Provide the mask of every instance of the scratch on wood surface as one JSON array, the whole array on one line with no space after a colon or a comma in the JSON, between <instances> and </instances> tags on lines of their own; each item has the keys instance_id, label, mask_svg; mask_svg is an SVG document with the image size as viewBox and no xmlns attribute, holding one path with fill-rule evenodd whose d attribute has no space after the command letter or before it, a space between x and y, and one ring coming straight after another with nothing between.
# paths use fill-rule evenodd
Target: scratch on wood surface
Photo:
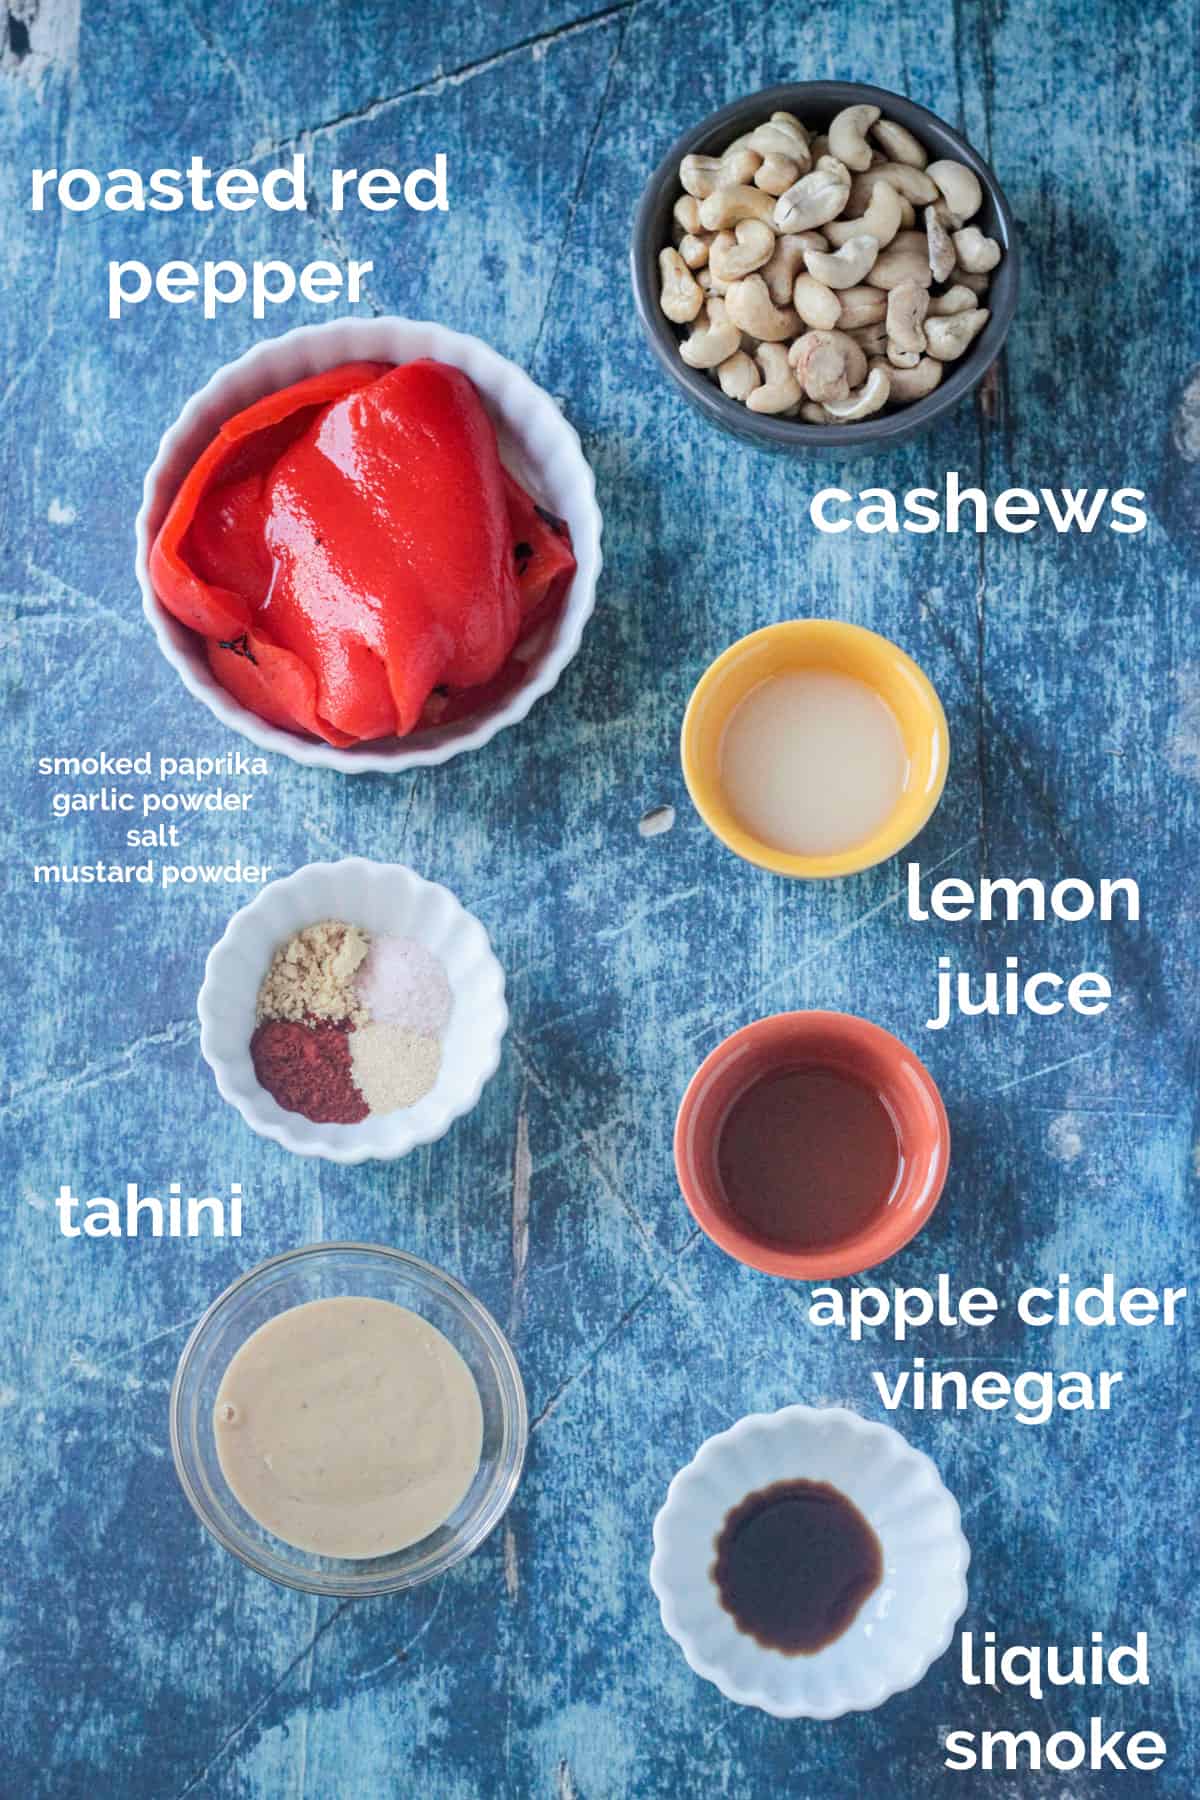
<instances>
[{"instance_id":1,"label":"scratch on wood surface","mask_svg":"<svg viewBox=\"0 0 1200 1800\"><path fill-rule=\"evenodd\" d=\"M984 1100L994 1099L1007 1093L1017 1087L1085 1060L1089 1060L1101 1054L1111 1046L1102 1045L1097 1047L1019 1076L980 1097Z\"/></svg>"},{"instance_id":2,"label":"scratch on wood surface","mask_svg":"<svg viewBox=\"0 0 1200 1800\"><path fill-rule=\"evenodd\" d=\"M613 15L622 15L599 101L557 246L529 359L530 370L536 369L538 354L556 290L565 252L569 241L602 123L606 114L614 77L623 49L630 21L636 6L636 0L629 1L610 10Z\"/></svg>"},{"instance_id":3,"label":"scratch on wood surface","mask_svg":"<svg viewBox=\"0 0 1200 1800\"><path fill-rule=\"evenodd\" d=\"M185 1018L171 1023L155 1032L147 1034L112 1054L56 1080L52 1080L46 1071L38 1071L21 1083L15 1084L0 1108L0 1115L16 1109L29 1097L43 1102L77 1093L100 1082L120 1079L132 1073L137 1062L143 1055L165 1047L172 1050L198 1036L199 1024L195 1018Z\"/></svg>"},{"instance_id":4,"label":"scratch on wood surface","mask_svg":"<svg viewBox=\"0 0 1200 1800\"><path fill-rule=\"evenodd\" d=\"M614 4L544 32L531 35L490 53L429 77L389 95L375 97L357 106L282 139L256 144L250 156L240 160L254 162L273 157L289 148L303 136L313 140L347 127L372 121L396 106L413 99L435 97L449 88L460 86L490 72L521 54L544 55L552 45L604 25L612 19L632 10L637 0L617 0Z\"/></svg>"},{"instance_id":5,"label":"scratch on wood surface","mask_svg":"<svg viewBox=\"0 0 1200 1800\"><path fill-rule=\"evenodd\" d=\"M511 1184L511 1240L512 1274L509 1325L510 1336L515 1336L520 1325L529 1252L529 1222L532 1170L528 1114L528 1080L522 1088L518 1109Z\"/></svg>"},{"instance_id":6,"label":"scratch on wood surface","mask_svg":"<svg viewBox=\"0 0 1200 1800\"><path fill-rule=\"evenodd\" d=\"M657 1250L651 1231L620 1184L614 1180L603 1164L592 1133L586 1129L577 1129L559 1106L554 1089L539 1072L527 1046L510 1027L509 1039L528 1080L538 1092L551 1115L570 1141L570 1147L577 1147L587 1160L603 1193L624 1212L634 1230L639 1244L652 1269L658 1269Z\"/></svg>"},{"instance_id":7,"label":"scratch on wood surface","mask_svg":"<svg viewBox=\"0 0 1200 1800\"><path fill-rule=\"evenodd\" d=\"M509 1600L515 1603L519 1596L520 1581L516 1538L510 1521L506 1519L503 1530L503 1571L505 1588Z\"/></svg>"},{"instance_id":8,"label":"scratch on wood surface","mask_svg":"<svg viewBox=\"0 0 1200 1800\"><path fill-rule=\"evenodd\" d=\"M704 892L703 885L697 884L679 892L665 897L653 905L631 914L619 925L601 930L596 933L597 941L611 941L640 926L647 921L673 906L678 905L695 898Z\"/></svg>"},{"instance_id":9,"label":"scratch on wood surface","mask_svg":"<svg viewBox=\"0 0 1200 1800\"><path fill-rule=\"evenodd\" d=\"M27 558L25 566L30 577L60 603L67 601L72 602L65 616L77 618L81 616L100 619L115 629L134 634L144 641L145 623L140 613L127 615L104 604L98 595L88 594Z\"/></svg>"},{"instance_id":10,"label":"scratch on wood surface","mask_svg":"<svg viewBox=\"0 0 1200 1800\"><path fill-rule=\"evenodd\" d=\"M531 1422L529 1430L530 1437L550 1418L566 1395L587 1373L600 1357L616 1340L658 1290L669 1285L670 1274L695 1244L701 1235L700 1226L695 1226L679 1250L649 1285L625 1310L612 1328L588 1354L583 1362L562 1381Z\"/></svg>"},{"instance_id":11,"label":"scratch on wood surface","mask_svg":"<svg viewBox=\"0 0 1200 1800\"><path fill-rule=\"evenodd\" d=\"M556 1779L555 1800L579 1800L578 1792L568 1760L564 1757L560 1760L556 1773Z\"/></svg>"},{"instance_id":12,"label":"scratch on wood surface","mask_svg":"<svg viewBox=\"0 0 1200 1800\"><path fill-rule=\"evenodd\" d=\"M444 1576L440 1582L435 1600L428 1614L420 1626L405 1643L377 1664L356 1673L353 1678L356 1684L363 1684L386 1672L396 1669L406 1662L411 1651L430 1629L438 1616L445 1596L446 1584Z\"/></svg>"},{"instance_id":13,"label":"scratch on wood surface","mask_svg":"<svg viewBox=\"0 0 1200 1800\"><path fill-rule=\"evenodd\" d=\"M205 1781L213 1769L282 1688L296 1669L310 1656L316 1645L346 1612L351 1602L342 1601L326 1621L315 1630L301 1650L297 1653L254 1705L223 1739L211 1756L187 1781L176 1795L176 1800L183 1800Z\"/></svg>"}]
</instances>

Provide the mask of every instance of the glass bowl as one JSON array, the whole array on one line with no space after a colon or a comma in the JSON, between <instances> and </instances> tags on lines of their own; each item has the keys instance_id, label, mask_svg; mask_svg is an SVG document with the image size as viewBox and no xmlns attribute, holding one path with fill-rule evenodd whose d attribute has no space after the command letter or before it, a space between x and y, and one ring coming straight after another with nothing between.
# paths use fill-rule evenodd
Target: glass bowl
<instances>
[{"instance_id":1,"label":"glass bowl","mask_svg":"<svg viewBox=\"0 0 1200 1800\"><path fill-rule=\"evenodd\" d=\"M215 1540L253 1570L282 1585L321 1595L360 1598L401 1591L442 1574L475 1550L501 1520L518 1485L528 1436L528 1416L522 1379L509 1344L489 1312L456 1280L413 1255L386 1247L333 1242L289 1251L267 1260L231 1284L202 1315L181 1356L170 1395L170 1439L176 1470L189 1502ZM483 1414L483 1441L479 1468L465 1497L442 1526L417 1543L376 1559L352 1560L316 1555L286 1544L258 1524L236 1500L221 1471L211 1419L218 1388L231 1359L254 1332L273 1317L303 1303L338 1296L378 1298L410 1308L442 1332L464 1358L478 1386Z\"/></svg>"}]
</instances>

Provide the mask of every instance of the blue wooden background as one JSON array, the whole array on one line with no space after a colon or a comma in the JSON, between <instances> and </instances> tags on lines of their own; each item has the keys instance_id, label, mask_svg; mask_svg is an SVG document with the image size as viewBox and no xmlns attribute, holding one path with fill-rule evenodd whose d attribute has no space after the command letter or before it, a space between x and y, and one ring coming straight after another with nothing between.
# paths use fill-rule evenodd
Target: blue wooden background
<instances>
[{"instance_id":1,"label":"blue wooden background","mask_svg":"<svg viewBox=\"0 0 1200 1800\"><path fill-rule=\"evenodd\" d=\"M965 1366L1125 1368L1115 1411L1020 1428L1007 1415L899 1415L959 1497L975 1555L967 1625L1012 1640L1066 1643L1150 1631L1152 1687L1028 1700L961 1688L952 1654L913 1692L837 1725L787 1724L726 1704L664 1637L646 1580L650 1526L671 1475L706 1436L751 1409L836 1400L881 1416L869 1373L908 1357L809 1330L801 1292L736 1267L696 1234L677 1194L669 1147L674 1108L697 1061L727 1030L773 1009L821 1005L863 1012L913 1043L944 1087L956 1149L941 1211L883 1278L989 1284L1005 1295L1061 1270L1158 1285L1186 1279L1196 1198L1196 831L1200 809L1195 212L1189 201L1196 11L1190 0L768 5L725 0L518 0L494 6L11 0L1 82L4 483L0 491L8 772L3 1364L4 1717L0 1788L6 1795L515 1797L953 1795L965 1782L940 1767L946 1727L1157 1727L1171 1758L1136 1791L1193 1795L1195 1446L1183 1332L925 1334L917 1350ZM219 1099L199 1053L193 1003L207 949L248 891L34 890L29 863L116 854L111 821L52 823L35 756L58 752L220 754L235 743L181 688L144 627L132 571L132 518L159 433L201 379L260 335L242 308L211 322L155 302L110 325L102 297L109 258L370 256L369 304L479 332L562 399L594 465L607 526L601 603L576 663L524 725L445 769L350 780L273 759L248 816L191 828L194 848L292 866L349 852L403 860L450 885L487 922L510 977L513 1024L500 1075L444 1142L397 1164L348 1169L300 1161L252 1135ZM911 94L961 128L997 166L1022 227L1026 290L999 384L914 446L845 468L772 459L708 431L660 380L636 330L625 270L631 213L644 176L679 129L743 91L798 76L863 77ZM502 1531L448 1579L399 1599L341 1606L273 1588L221 1554L185 1507L166 1446L166 1392L190 1323L234 1274L287 1245L335 1236L398 1243L459 1274L512 1330L534 1420L526 1478ZM1139 926L941 927L906 920L899 864L827 887L793 886L734 862L699 824L683 793L675 742L686 695L711 656L753 626L802 613L856 619L901 641L941 689L955 746L947 795L915 852L943 874L1135 875L1145 903ZM315 167L450 161L450 215L32 215L30 166L269 163L297 147ZM822 538L805 506L821 483L939 485L949 468L986 487L1133 484L1150 495L1144 536ZM240 1178L250 1199L241 1242L64 1242L50 1204L60 1182L107 1193L128 1179L204 1192ZM940 950L979 970L1015 951L1032 967L1109 970L1118 999L1103 1020L974 1020L926 1033ZM1129 1776L991 1776L994 1794L1125 1795ZM679 807L672 832L643 841L637 819L661 802ZM268 330L326 314L294 304Z\"/></svg>"}]
</instances>

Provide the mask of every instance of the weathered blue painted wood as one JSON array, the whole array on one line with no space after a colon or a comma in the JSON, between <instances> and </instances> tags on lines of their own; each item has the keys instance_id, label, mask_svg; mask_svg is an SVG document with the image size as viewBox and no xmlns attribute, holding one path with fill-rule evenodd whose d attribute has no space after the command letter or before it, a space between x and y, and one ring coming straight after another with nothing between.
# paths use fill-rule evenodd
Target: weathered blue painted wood
<instances>
[{"instance_id":1,"label":"weathered blue painted wood","mask_svg":"<svg viewBox=\"0 0 1200 1800\"><path fill-rule=\"evenodd\" d=\"M956 1143L944 1206L885 1278L928 1284L940 1269L1007 1294L1061 1269L1157 1285L1184 1280L1195 1233L1195 850L1200 801L1196 441L1171 426L1195 361L1195 236L1186 155L1195 98L1194 6L1014 0L1001 8L819 1L805 8L635 0L480 7L106 4L13 0L1 82L6 479L0 494L9 765L6 1154L1 1476L6 1524L6 1794L631 1798L956 1794L938 1745L945 1726L1159 1728L1172 1755L1147 1792L1193 1794L1196 1649L1187 1632L1187 1542L1196 1500L1181 1333L1067 1333L1051 1346L1008 1322L987 1335L988 1365L1127 1369L1117 1411L1024 1428L984 1414L900 1416L960 1498L975 1555L968 1625L1023 1642L1151 1632L1153 1686L1042 1706L961 1687L951 1656L913 1693L832 1727L785 1725L724 1703L663 1636L645 1578L651 1522L671 1475L708 1433L747 1411L806 1398L881 1412L870 1374L907 1358L810 1330L795 1292L732 1265L695 1234L675 1190L669 1128L687 1076L725 1031L768 1010L818 1004L864 1012L915 1044L945 1089ZM595 465L606 523L603 599L582 653L550 700L478 756L412 777L341 779L274 760L247 817L200 828L206 854L258 854L279 871L342 852L400 858L450 885L487 921L510 976L514 1024L500 1077L443 1143L389 1167L314 1168L251 1136L217 1097L199 1056L193 1006L205 953L242 895L31 889L32 859L86 860L119 840L95 818L52 825L37 755L112 750L218 755L233 743L183 692L143 628L130 563L139 484L163 426L208 371L254 341L251 321L153 305L110 326L102 300L109 257L371 256L370 304L478 331L562 397ZM1027 285L995 392L888 459L816 466L777 461L710 434L659 380L638 338L624 271L631 214L644 174L681 127L746 89L801 76L865 77L910 93L962 127L995 163L1022 223ZM396 1242L457 1272L513 1330L535 1418L527 1475L505 1527L465 1568L412 1596L343 1608L270 1589L207 1542L178 1492L165 1439L165 1395L188 1325L233 1274L276 1249L326 1236ZM938 683L955 740L949 789L916 854L941 872L1137 877L1145 914L1136 927L913 925L895 865L828 888L795 888L733 862L686 805L675 747L685 696L711 656L748 628L803 612L856 619L899 639ZM298 148L328 167L451 158L448 218L30 216L28 167L276 159ZM939 486L950 468L986 487L1133 484L1152 496L1144 537L819 538L805 512L817 485ZM61 1180L97 1192L129 1179L203 1187L240 1178L250 1198L242 1243L64 1243L49 1203ZM1015 952L1031 967L1110 969L1119 1001L1104 1020L977 1020L926 1033L940 950L977 969ZM1123 1795L1121 1776L1021 1778L1013 1792ZM636 820L661 801L680 808L672 833L644 842ZM935 1330L916 1348L951 1363L975 1348ZM518 1147L531 1157L526 1255Z\"/></svg>"}]
</instances>

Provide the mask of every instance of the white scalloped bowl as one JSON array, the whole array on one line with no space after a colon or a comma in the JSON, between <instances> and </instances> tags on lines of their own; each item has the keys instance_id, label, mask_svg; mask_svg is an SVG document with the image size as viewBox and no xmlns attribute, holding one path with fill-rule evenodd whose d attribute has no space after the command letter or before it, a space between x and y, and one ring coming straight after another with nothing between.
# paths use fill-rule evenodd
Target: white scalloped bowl
<instances>
[{"instance_id":1,"label":"white scalloped bowl","mask_svg":"<svg viewBox=\"0 0 1200 1800\"><path fill-rule=\"evenodd\" d=\"M498 1066L508 1020L503 972L482 924L445 887L423 879L405 866L354 858L335 863L314 863L270 884L234 916L208 957L198 1000L202 1052L213 1071L219 1091L253 1130L298 1154L344 1163L396 1158L443 1136L453 1121L470 1111ZM276 948L297 930L330 917L359 925L371 933L411 936L426 946L443 963L453 994L452 1014L442 1036L442 1061L434 1088L413 1106L351 1124L317 1123L282 1108L258 1082L250 1055L257 992Z\"/></svg>"},{"instance_id":2,"label":"white scalloped bowl","mask_svg":"<svg viewBox=\"0 0 1200 1800\"><path fill-rule=\"evenodd\" d=\"M576 652L593 607L600 569L602 520L596 501L594 478L576 433L552 398L518 367L477 338L433 323L394 317L340 319L296 329L261 343L221 369L190 399L164 435L144 481L142 502L136 521L136 572L145 611L162 652L190 692L223 723L259 746L305 764L348 772L392 772L440 763L487 743L498 731L524 718L538 698L550 690ZM270 724L239 704L210 673L201 638L174 618L159 602L150 579L148 559L153 540L185 475L224 421L264 395L344 362L362 359L404 363L429 356L465 371L480 392L496 427L502 460L536 499L569 523L577 569L555 628L533 646L526 680L501 706L446 727L340 748Z\"/></svg>"},{"instance_id":3,"label":"white scalloped bowl","mask_svg":"<svg viewBox=\"0 0 1200 1800\"><path fill-rule=\"evenodd\" d=\"M894 1694L915 1685L949 1646L968 1599L965 1577L970 1558L957 1507L931 1460L891 1428L840 1408L820 1409L795 1404L772 1414L752 1414L704 1443L691 1463L675 1476L654 1525L650 1577L666 1631L679 1643L692 1669L740 1705L754 1705L778 1717L829 1719L877 1707ZM764 1648L738 1628L721 1603L710 1573L716 1540L728 1511L751 1493L786 1478L830 1482L855 1504L880 1537L884 1564L883 1579L842 1636L814 1655L789 1655Z\"/></svg>"}]
</instances>

